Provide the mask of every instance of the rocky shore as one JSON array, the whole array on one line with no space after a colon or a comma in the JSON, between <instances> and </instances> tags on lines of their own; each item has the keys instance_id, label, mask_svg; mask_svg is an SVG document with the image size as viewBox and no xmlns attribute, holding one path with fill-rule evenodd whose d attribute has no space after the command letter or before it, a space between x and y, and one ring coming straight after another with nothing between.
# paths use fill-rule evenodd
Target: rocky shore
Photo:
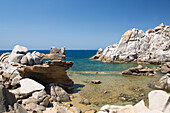
<instances>
[{"instance_id":1,"label":"rocky shore","mask_svg":"<svg viewBox=\"0 0 170 113\"><path fill-rule=\"evenodd\" d=\"M92 57L91 59L95 59L101 61L110 63L113 62L135 62L140 63L138 62L160 64L160 63L169 62L170 60L170 53L169 55L170 47L170 26L164 25L163 23L153 29L150 29L145 32L134 28L125 32L122 36L119 43L117 43L113 45L107 47L103 50L100 48L97 53L97 54Z\"/></svg>"},{"instance_id":2,"label":"rocky shore","mask_svg":"<svg viewBox=\"0 0 170 113\"><path fill-rule=\"evenodd\" d=\"M0 98L1 102L0 107L0 112L21 113L28 113L26 112L33 113L53 113L57 112L60 113L64 113L66 112L71 113L79 109L73 106L68 108L67 106L63 106L65 105L61 102L65 102L70 101L70 97L68 93L66 91L73 89L74 82L67 76L66 70L68 70L73 64L73 62L66 62L58 60L48 61L46 61L43 65L42 60L42 58L40 53L35 51L31 53L29 53L27 48L18 45L16 46L15 46L11 53L5 53L0 56Z\"/></svg>"}]
</instances>

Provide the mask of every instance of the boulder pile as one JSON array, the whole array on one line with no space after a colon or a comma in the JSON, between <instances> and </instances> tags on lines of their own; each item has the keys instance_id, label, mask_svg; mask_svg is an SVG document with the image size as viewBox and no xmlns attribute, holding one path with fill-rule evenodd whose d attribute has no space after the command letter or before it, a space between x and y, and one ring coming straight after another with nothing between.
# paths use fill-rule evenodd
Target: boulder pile
<instances>
[{"instance_id":1,"label":"boulder pile","mask_svg":"<svg viewBox=\"0 0 170 113\"><path fill-rule=\"evenodd\" d=\"M129 30L122 35L120 42L113 45L109 46L104 49L104 51L99 50L96 55L92 57L92 59L96 59L101 61L110 63L113 62L143 62L159 64L159 63L166 62L170 61L170 26L164 25L162 24L152 29L147 30L145 33L141 30L136 29L134 28L131 30Z\"/></svg>"},{"instance_id":2,"label":"boulder pile","mask_svg":"<svg viewBox=\"0 0 170 113\"><path fill-rule=\"evenodd\" d=\"M12 51L11 53L5 53L0 56L0 62L6 63L10 63L10 64L14 63L18 63L24 65L30 65L30 66L38 64L42 64L42 58L40 53L35 51L31 53L27 51L29 50L25 47L21 47L23 46L16 45Z\"/></svg>"},{"instance_id":3,"label":"boulder pile","mask_svg":"<svg viewBox=\"0 0 170 113\"><path fill-rule=\"evenodd\" d=\"M1 55L0 60L0 98L1 102L0 107L0 112L25 113L29 112L31 113L36 112L40 113L45 112L49 112L49 110L52 110L51 113L55 113L56 111L61 112L63 111L61 110L68 110L63 105L61 102L65 102L70 101L70 99L69 94L65 91L73 89L73 82L67 75L66 70L68 70L73 64L73 62L65 62L60 60L46 61L43 65L42 63L42 59L41 54L35 51L33 53L29 53L27 48L18 45L16 46L15 46L11 53L5 53ZM68 112L72 113L69 109ZM52 106L54 107L49 107Z\"/></svg>"}]
</instances>

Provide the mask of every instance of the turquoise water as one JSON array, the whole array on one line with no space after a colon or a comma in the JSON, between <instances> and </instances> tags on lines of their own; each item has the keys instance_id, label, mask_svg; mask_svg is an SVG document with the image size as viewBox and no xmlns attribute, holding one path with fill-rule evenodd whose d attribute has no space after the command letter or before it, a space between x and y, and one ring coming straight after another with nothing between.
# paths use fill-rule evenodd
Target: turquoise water
<instances>
[{"instance_id":1,"label":"turquoise water","mask_svg":"<svg viewBox=\"0 0 170 113\"><path fill-rule=\"evenodd\" d=\"M94 55L96 54L97 50L66 50L66 57L65 61L73 61L74 63L73 67L70 68L69 71L122 71L128 68L137 66L138 64L127 63L127 64L112 63L108 64L110 63L105 63L98 61L88 59L90 58ZM37 51L41 53L43 53L47 54L51 51L47 50L35 50ZM0 53L11 52L11 50L1 50ZM156 65L154 65L143 65L145 66L152 67ZM34 50L30 50L30 52L33 52ZM47 58L45 61L44 59L44 62L48 60Z\"/></svg>"}]
</instances>

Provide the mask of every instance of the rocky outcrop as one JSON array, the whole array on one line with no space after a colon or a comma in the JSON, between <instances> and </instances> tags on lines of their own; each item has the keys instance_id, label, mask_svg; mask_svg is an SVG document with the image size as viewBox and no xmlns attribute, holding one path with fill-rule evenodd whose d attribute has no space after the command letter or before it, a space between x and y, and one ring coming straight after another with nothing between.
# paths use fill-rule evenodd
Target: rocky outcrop
<instances>
[{"instance_id":1,"label":"rocky outcrop","mask_svg":"<svg viewBox=\"0 0 170 113\"><path fill-rule=\"evenodd\" d=\"M160 89L161 89L165 90L170 91L170 74L167 74L162 77L161 78L155 85L155 88Z\"/></svg>"},{"instance_id":2,"label":"rocky outcrop","mask_svg":"<svg viewBox=\"0 0 170 113\"><path fill-rule=\"evenodd\" d=\"M98 113L169 113L170 111L170 102L169 104L170 95L163 91L159 90L153 90L155 91L151 91L148 95L149 101L149 107L146 107L144 102L142 99L140 102L133 106L131 105L122 106L108 105L103 106Z\"/></svg>"},{"instance_id":3,"label":"rocky outcrop","mask_svg":"<svg viewBox=\"0 0 170 113\"><path fill-rule=\"evenodd\" d=\"M41 54L44 60L45 59L65 59L65 47L60 48L62 49L55 48L57 47L53 47L50 49L50 53L48 54Z\"/></svg>"},{"instance_id":4,"label":"rocky outcrop","mask_svg":"<svg viewBox=\"0 0 170 113\"><path fill-rule=\"evenodd\" d=\"M40 53L35 51L31 53L30 53L26 47L23 47L19 45L15 46L11 53L6 53L1 55L0 60L1 60L0 65L0 84L2 84L2 88L0 85L0 98L1 102L0 107L0 112L18 113L37 112L45 112L46 108L50 108L53 103L53 102L57 102L61 104L63 104L59 102L63 102L70 101L70 99L69 94L64 90L66 89L68 90L73 89L73 82L67 75L66 70L68 70L73 64L73 62L65 62L60 60L46 61L43 65L41 62L41 55ZM58 112L63 111L62 107L60 106L57 110ZM63 49L59 51L63 54L65 54ZM72 113L69 109L68 112ZM56 107L55 105L54 110Z\"/></svg>"},{"instance_id":5,"label":"rocky outcrop","mask_svg":"<svg viewBox=\"0 0 170 113\"><path fill-rule=\"evenodd\" d=\"M12 51L11 53L3 53L0 57L0 62L13 64L16 63L17 63L25 65L31 65L42 64L42 57L40 53L35 51L34 52L33 51L31 55L30 51L29 53L27 48L22 46L16 45Z\"/></svg>"},{"instance_id":6,"label":"rocky outcrop","mask_svg":"<svg viewBox=\"0 0 170 113\"><path fill-rule=\"evenodd\" d=\"M103 51L102 48L99 48L96 54L97 55L95 55L91 58L89 59L99 59L102 55Z\"/></svg>"},{"instance_id":7,"label":"rocky outcrop","mask_svg":"<svg viewBox=\"0 0 170 113\"><path fill-rule=\"evenodd\" d=\"M25 66L23 67L18 68L19 73L25 78L31 78L43 83L49 84L50 83L56 83L68 86L73 86L73 82L67 75L66 70L68 70L73 64L73 62L66 62L59 60L54 60L52 61L47 61L42 65Z\"/></svg>"},{"instance_id":8,"label":"rocky outcrop","mask_svg":"<svg viewBox=\"0 0 170 113\"><path fill-rule=\"evenodd\" d=\"M130 68L122 72L123 75L129 75L142 76L151 76L156 74L156 70L155 72L154 69L150 69L147 67L145 67L145 68L141 65L136 66L138 67Z\"/></svg>"},{"instance_id":9,"label":"rocky outcrop","mask_svg":"<svg viewBox=\"0 0 170 113\"><path fill-rule=\"evenodd\" d=\"M105 62L141 62L158 63L170 61L170 56L169 51L170 53L170 26L167 26L162 24L153 29L150 29L144 33L142 30L135 29L129 30L123 35L122 36L120 42L116 44L106 47L102 53L102 55L95 55L92 59L96 59ZM95 57L95 56L99 56L99 58Z\"/></svg>"}]
</instances>

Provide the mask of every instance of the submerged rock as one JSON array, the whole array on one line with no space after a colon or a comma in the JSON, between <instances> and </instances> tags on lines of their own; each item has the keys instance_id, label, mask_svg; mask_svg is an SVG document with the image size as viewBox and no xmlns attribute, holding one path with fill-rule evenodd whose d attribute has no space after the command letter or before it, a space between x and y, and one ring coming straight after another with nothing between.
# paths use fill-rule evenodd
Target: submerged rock
<instances>
[{"instance_id":1,"label":"submerged rock","mask_svg":"<svg viewBox=\"0 0 170 113\"><path fill-rule=\"evenodd\" d=\"M139 65L137 67L131 68L128 69L122 72L123 75L129 75L142 76L151 76L156 74L157 73L153 70L155 69L150 69L146 67L144 69L143 66Z\"/></svg>"},{"instance_id":2,"label":"submerged rock","mask_svg":"<svg viewBox=\"0 0 170 113\"><path fill-rule=\"evenodd\" d=\"M170 47L170 26L162 25L161 23L161 25L153 29L150 29L144 33L142 30L134 29L129 30L123 34L118 44L116 44L106 47L102 53L100 55L97 51L97 54L92 57L92 59L96 59L105 62L145 62L154 63L158 64L158 63L170 61L170 53L169 55Z\"/></svg>"},{"instance_id":3,"label":"submerged rock","mask_svg":"<svg viewBox=\"0 0 170 113\"><path fill-rule=\"evenodd\" d=\"M91 83L96 84L100 84L102 82L99 80L92 80Z\"/></svg>"}]
</instances>

